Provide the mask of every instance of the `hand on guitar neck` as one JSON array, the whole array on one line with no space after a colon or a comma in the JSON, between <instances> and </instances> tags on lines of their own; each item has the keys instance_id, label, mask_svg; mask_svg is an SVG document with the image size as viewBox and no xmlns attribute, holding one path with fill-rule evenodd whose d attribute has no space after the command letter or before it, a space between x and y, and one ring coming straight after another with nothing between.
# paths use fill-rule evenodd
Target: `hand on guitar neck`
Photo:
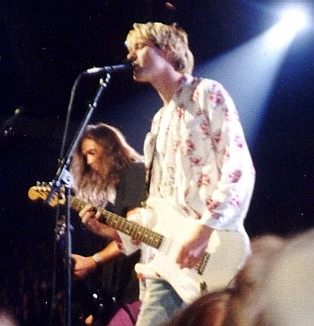
<instances>
[{"instance_id":1,"label":"hand on guitar neck","mask_svg":"<svg viewBox=\"0 0 314 326\"><path fill-rule=\"evenodd\" d=\"M208 243L210 236L213 230L205 225L196 224L194 229L191 234L191 237L183 244L181 249L178 254L176 261L180 266L182 268L186 267L189 268L193 268L199 261L204 256ZM92 206L93 205L88 204L79 212L82 222L88 229L97 234L104 237L110 238L114 240L120 241L120 238L117 232L113 229L104 224L98 221L102 213ZM127 216L132 220L132 216L140 213L138 207L128 212ZM140 241L136 239L132 239L132 243L135 245L139 245Z\"/></svg>"},{"instance_id":2,"label":"hand on guitar neck","mask_svg":"<svg viewBox=\"0 0 314 326\"><path fill-rule=\"evenodd\" d=\"M119 240L119 236L117 232L117 231L98 221L101 215L101 212L99 211L94 207L90 204L85 205L83 209L79 211L79 215L82 221L82 222L90 231L103 237L109 238L113 240Z\"/></svg>"}]
</instances>

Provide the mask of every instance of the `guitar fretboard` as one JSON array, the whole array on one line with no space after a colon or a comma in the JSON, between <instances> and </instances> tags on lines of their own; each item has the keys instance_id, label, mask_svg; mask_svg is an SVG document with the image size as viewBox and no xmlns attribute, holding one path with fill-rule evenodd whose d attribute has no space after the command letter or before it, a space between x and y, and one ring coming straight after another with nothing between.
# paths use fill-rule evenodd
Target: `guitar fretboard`
<instances>
[{"instance_id":1,"label":"guitar fretboard","mask_svg":"<svg viewBox=\"0 0 314 326\"><path fill-rule=\"evenodd\" d=\"M108 211L102 208L97 208L97 211L101 211L101 215L99 221L129 236L134 240L138 240L150 246L158 249L162 242L163 236L157 233L134 222L128 220L118 215ZM74 210L79 211L88 204L76 197L71 198L71 206Z\"/></svg>"}]
</instances>

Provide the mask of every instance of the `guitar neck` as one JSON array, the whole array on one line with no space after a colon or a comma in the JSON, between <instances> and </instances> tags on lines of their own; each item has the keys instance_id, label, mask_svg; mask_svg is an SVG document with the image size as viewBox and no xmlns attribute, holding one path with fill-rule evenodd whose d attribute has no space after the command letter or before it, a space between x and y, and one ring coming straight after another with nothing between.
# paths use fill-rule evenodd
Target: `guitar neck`
<instances>
[{"instance_id":1,"label":"guitar neck","mask_svg":"<svg viewBox=\"0 0 314 326\"><path fill-rule=\"evenodd\" d=\"M131 237L135 240L138 240L150 246L158 249L162 242L163 236L157 233L134 222L129 221L125 218L101 208L96 209L102 213L99 219L100 222ZM71 206L74 210L79 211L88 204L77 197L72 197L71 202Z\"/></svg>"}]
</instances>

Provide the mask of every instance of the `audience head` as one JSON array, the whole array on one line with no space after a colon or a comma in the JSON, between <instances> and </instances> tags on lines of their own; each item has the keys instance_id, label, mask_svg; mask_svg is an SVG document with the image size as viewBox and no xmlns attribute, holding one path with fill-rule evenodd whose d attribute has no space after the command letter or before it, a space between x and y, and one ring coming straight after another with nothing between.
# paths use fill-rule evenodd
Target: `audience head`
<instances>
[{"instance_id":1,"label":"audience head","mask_svg":"<svg viewBox=\"0 0 314 326\"><path fill-rule=\"evenodd\" d=\"M314 284L314 229L299 235L285 238L269 235L262 236L252 241L252 253L229 289L205 295L177 314L167 326L189 325L242 326L308 326L313 324L314 316L314 302L313 298Z\"/></svg>"}]
</instances>

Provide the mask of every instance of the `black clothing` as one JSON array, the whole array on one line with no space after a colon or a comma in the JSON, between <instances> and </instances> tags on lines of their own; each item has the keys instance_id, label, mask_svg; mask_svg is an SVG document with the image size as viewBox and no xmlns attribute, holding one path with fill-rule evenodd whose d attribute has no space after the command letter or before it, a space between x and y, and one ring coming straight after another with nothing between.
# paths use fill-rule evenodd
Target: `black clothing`
<instances>
[{"instance_id":1,"label":"black clothing","mask_svg":"<svg viewBox=\"0 0 314 326\"><path fill-rule=\"evenodd\" d=\"M78 292L77 296L83 296L87 297L86 308L84 309L88 314L92 312L94 316L98 316L104 323L109 321L116 311L125 304L138 300L139 294L139 284L134 270L134 266L139 260L140 256L140 252L138 251L129 256L122 255L111 261L105 263L97 268L96 272L89 276L83 281L84 285L82 289ZM125 216L128 210L140 206L141 202L146 199L145 171L145 167L143 163L138 162L132 164L126 168L120 176L120 180L116 188L116 195L115 204L109 203L105 209L120 216ZM89 231L85 229L84 234L84 238L90 246L83 254L90 255L102 249L112 241L100 238ZM97 293L97 299L93 298L93 293ZM82 247L82 242L78 244Z\"/></svg>"},{"instance_id":2,"label":"black clothing","mask_svg":"<svg viewBox=\"0 0 314 326\"><path fill-rule=\"evenodd\" d=\"M118 302L125 303L130 303L138 299L139 293L139 287L137 278L134 270L134 266L139 260L140 256L140 252L138 251L128 257L124 255L107 264L104 264L104 275L103 279L106 284L110 273L109 269L112 270L110 286L113 295ZM106 208L112 212L120 216L125 216L128 210L139 207L142 201L146 199L145 168L143 163L134 163L124 170L124 171L120 178L120 181L116 188L116 197L115 204L113 205L109 203ZM111 264L111 268L107 268L109 264Z\"/></svg>"}]
</instances>

